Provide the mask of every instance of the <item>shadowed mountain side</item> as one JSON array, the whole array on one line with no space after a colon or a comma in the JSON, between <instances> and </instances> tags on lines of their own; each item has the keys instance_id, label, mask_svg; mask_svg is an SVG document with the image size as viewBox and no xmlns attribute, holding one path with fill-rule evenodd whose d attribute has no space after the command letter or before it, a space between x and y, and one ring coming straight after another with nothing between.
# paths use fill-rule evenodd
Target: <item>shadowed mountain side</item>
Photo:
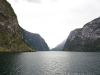
<instances>
[{"instance_id":1,"label":"shadowed mountain side","mask_svg":"<svg viewBox=\"0 0 100 75\"><path fill-rule=\"evenodd\" d=\"M81 28L77 28L79 29L76 29L70 32L69 36L68 37L64 46L65 49L75 38L78 34L80 31L81 33Z\"/></svg>"},{"instance_id":2,"label":"shadowed mountain side","mask_svg":"<svg viewBox=\"0 0 100 75\"><path fill-rule=\"evenodd\" d=\"M0 52L4 51L9 52L13 52L11 51L15 52L14 51L18 52L22 51L20 52L25 51L35 51L35 50L29 47L22 38L22 35L21 30L18 23L16 14L14 12L10 4L5 0L0 0Z\"/></svg>"},{"instance_id":3,"label":"shadowed mountain side","mask_svg":"<svg viewBox=\"0 0 100 75\"><path fill-rule=\"evenodd\" d=\"M28 43L26 44L28 44L37 51L50 51L48 46L43 38L38 34L29 32L23 29L22 30L24 40Z\"/></svg>"},{"instance_id":4,"label":"shadowed mountain side","mask_svg":"<svg viewBox=\"0 0 100 75\"><path fill-rule=\"evenodd\" d=\"M68 51L91 51L95 52L96 51L100 51L100 18L97 18L92 21L84 25L83 28L77 30L77 29L71 32L67 40L63 50Z\"/></svg>"},{"instance_id":5,"label":"shadowed mountain side","mask_svg":"<svg viewBox=\"0 0 100 75\"><path fill-rule=\"evenodd\" d=\"M63 48L66 42L66 40L63 41L63 42L58 45L54 48L51 49L51 51L61 51Z\"/></svg>"}]
</instances>

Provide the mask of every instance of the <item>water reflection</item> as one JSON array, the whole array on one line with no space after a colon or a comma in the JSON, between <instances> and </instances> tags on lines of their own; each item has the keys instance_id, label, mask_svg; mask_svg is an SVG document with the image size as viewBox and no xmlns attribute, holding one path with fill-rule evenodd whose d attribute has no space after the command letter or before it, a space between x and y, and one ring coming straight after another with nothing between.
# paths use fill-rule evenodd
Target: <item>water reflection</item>
<instances>
[{"instance_id":1,"label":"water reflection","mask_svg":"<svg viewBox=\"0 0 100 75\"><path fill-rule=\"evenodd\" d=\"M0 75L99 75L100 73L100 53L95 53L87 52L89 53L83 52L60 52L56 51L58 52L37 52L33 53L35 52L18 53L0 53Z\"/></svg>"}]
</instances>

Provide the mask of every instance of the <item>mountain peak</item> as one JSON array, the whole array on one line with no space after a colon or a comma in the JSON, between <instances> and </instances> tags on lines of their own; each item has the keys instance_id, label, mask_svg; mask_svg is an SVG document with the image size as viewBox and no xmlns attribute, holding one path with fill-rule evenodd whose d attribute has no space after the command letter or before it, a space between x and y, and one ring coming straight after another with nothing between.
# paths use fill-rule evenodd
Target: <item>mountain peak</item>
<instances>
[{"instance_id":1,"label":"mountain peak","mask_svg":"<svg viewBox=\"0 0 100 75\"><path fill-rule=\"evenodd\" d=\"M88 23L83 26L83 28L80 28L82 29L72 31L69 36L64 47L64 50L71 51L100 51L100 44L99 46L100 42L99 44L100 40L100 17L98 18L97 18Z\"/></svg>"},{"instance_id":2,"label":"mountain peak","mask_svg":"<svg viewBox=\"0 0 100 75\"><path fill-rule=\"evenodd\" d=\"M19 51L17 52L22 51L34 51L34 49L33 49L28 46L27 45L22 38L22 35L20 27L18 23L16 15L13 10L10 4L5 0L0 0L0 51L9 51L7 52L14 51Z\"/></svg>"}]
</instances>

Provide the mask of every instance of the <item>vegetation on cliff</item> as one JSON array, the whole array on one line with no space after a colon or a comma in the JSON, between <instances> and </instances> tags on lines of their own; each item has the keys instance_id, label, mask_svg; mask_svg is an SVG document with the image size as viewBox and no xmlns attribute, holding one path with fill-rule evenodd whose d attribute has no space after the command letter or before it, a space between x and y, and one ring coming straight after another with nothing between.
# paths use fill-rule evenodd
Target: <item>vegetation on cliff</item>
<instances>
[{"instance_id":1,"label":"vegetation on cliff","mask_svg":"<svg viewBox=\"0 0 100 75\"><path fill-rule=\"evenodd\" d=\"M15 51L19 52L22 51L20 52L25 51L35 51L35 50L28 46L23 39L20 26L19 25L17 19L17 17L12 8L10 4L5 0L0 0L0 51L5 51L10 52Z\"/></svg>"},{"instance_id":2,"label":"vegetation on cliff","mask_svg":"<svg viewBox=\"0 0 100 75\"><path fill-rule=\"evenodd\" d=\"M29 32L29 31L24 30L26 29L21 29L23 34L23 39L24 37L25 43L26 41L28 45L29 45L37 51L50 51L48 46L44 39L38 34Z\"/></svg>"}]
</instances>

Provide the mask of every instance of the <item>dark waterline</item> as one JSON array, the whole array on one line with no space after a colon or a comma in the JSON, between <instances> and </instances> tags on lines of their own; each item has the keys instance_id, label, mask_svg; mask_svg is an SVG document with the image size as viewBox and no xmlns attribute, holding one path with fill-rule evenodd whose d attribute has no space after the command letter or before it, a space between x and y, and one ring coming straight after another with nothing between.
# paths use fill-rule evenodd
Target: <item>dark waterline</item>
<instances>
[{"instance_id":1,"label":"dark waterline","mask_svg":"<svg viewBox=\"0 0 100 75\"><path fill-rule=\"evenodd\" d=\"M0 75L100 75L100 52L71 52L55 51L45 51L43 52L39 51L37 52L32 52L16 53L0 53Z\"/></svg>"}]
</instances>

